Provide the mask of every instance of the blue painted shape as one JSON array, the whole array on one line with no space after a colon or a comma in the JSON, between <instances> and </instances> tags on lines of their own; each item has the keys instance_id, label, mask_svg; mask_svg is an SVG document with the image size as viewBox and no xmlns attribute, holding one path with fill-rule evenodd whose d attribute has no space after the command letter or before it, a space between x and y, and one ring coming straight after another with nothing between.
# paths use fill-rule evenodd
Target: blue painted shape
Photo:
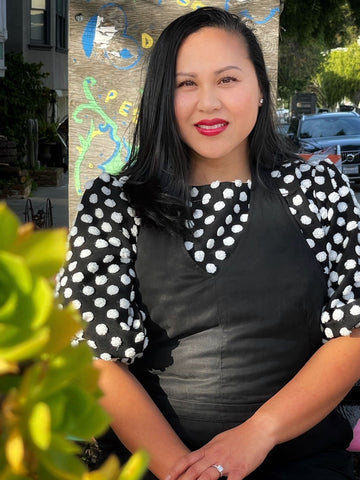
<instances>
[{"instance_id":1,"label":"blue painted shape","mask_svg":"<svg viewBox=\"0 0 360 480\"><path fill-rule=\"evenodd\" d=\"M85 54L88 58L91 56L94 46L94 42L96 30L97 19L97 15L93 15L95 16L91 17L86 26L83 33L82 39L82 43Z\"/></svg>"},{"instance_id":2,"label":"blue painted shape","mask_svg":"<svg viewBox=\"0 0 360 480\"><path fill-rule=\"evenodd\" d=\"M107 7L112 6L117 7L122 13L124 17L124 21L125 23L123 32L122 37L127 39L131 41L136 46L137 52L137 56L132 55L127 58L134 58L134 62L127 66L119 66L113 62L111 62L114 67L120 70L128 70L132 68L137 65L142 57L142 50L139 44L136 39L131 36L127 35L128 23L127 16L124 9L119 5L115 3L111 2L112 3L108 3L101 7L100 11L101 10ZM107 58L111 61L106 50L105 50L104 54L106 58ZM121 57L125 59L127 57ZM122 50L127 50L126 48Z\"/></svg>"},{"instance_id":3,"label":"blue painted shape","mask_svg":"<svg viewBox=\"0 0 360 480\"><path fill-rule=\"evenodd\" d=\"M115 148L113 152L102 164L97 167L102 171L106 171L107 166L119 155L121 148L121 141L114 138L114 130L112 126L108 124L99 124L99 130L104 133L108 131L110 139L115 143Z\"/></svg>"},{"instance_id":4,"label":"blue painted shape","mask_svg":"<svg viewBox=\"0 0 360 480\"><path fill-rule=\"evenodd\" d=\"M269 14L262 20L255 20L253 16L249 13L249 10L245 10L240 12L240 15L242 15L249 19L253 22L260 25L268 23L276 14L280 12L280 7L274 7L276 8L272 8Z\"/></svg>"},{"instance_id":5,"label":"blue painted shape","mask_svg":"<svg viewBox=\"0 0 360 480\"><path fill-rule=\"evenodd\" d=\"M124 159L124 162L128 162L129 158L130 158L131 148L124 136L123 138L123 145L125 149L126 153L126 155Z\"/></svg>"},{"instance_id":6,"label":"blue painted shape","mask_svg":"<svg viewBox=\"0 0 360 480\"><path fill-rule=\"evenodd\" d=\"M133 62L129 65L117 65L117 63L112 61L106 48L103 52L104 57L109 60L115 69L124 70L128 70L136 66L142 58L143 53L140 44L131 36L127 35L128 21L127 16L123 8L115 3L111 2L104 5L100 8L100 11L108 7L116 7L122 12L125 25L122 34L122 38L130 41L134 47L134 54L126 47L119 51L119 58L123 60L129 60ZM95 44L96 27L98 15L94 15L90 19L85 27L82 38L82 44L84 52L87 58L90 58L93 52Z\"/></svg>"},{"instance_id":7,"label":"blue painted shape","mask_svg":"<svg viewBox=\"0 0 360 480\"><path fill-rule=\"evenodd\" d=\"M133 58L133 56L130 51L126 48L122 49L119 53L121 58L128 59Z\"/></svg>"}]
</instances>

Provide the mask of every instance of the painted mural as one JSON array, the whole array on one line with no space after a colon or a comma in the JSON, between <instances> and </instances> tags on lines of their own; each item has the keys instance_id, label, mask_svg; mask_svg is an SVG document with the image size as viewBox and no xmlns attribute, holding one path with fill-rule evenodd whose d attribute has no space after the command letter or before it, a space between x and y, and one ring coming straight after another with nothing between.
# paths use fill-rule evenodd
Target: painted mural
<instances>
[{"instance_id":1,"label":"painted mural","mask_svg":"<svg viewBox=\"0 0 360 480\"><path fill-rule=\"evenodd\" d=\"M133 128L137 118L137 112L148 56L162 29L172 20L190 10L212 5L226 9L246 19L253 27L262 45L269 73L273 86L273 91L276 91L280 0L126 0L114 2L108 2L101 0L71 0L70 5L69 92L69 122L70 132L69 153L70 159L69 178L70 222L74 215L76 205L83 192L85 183L102 172L119 173L129 157Z\"/></svg>"}]
</instances>

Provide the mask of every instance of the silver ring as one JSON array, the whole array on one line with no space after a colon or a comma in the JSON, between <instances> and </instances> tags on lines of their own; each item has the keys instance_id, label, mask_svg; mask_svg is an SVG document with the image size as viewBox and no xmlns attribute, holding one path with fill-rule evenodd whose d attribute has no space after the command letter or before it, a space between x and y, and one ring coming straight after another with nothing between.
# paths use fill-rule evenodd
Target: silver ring
<instances>
[{"instance_id":1,"label":"silver ring","mask_svg":"<svg viewBox=\"0 0 360 480\"><path fill-rule=\"evenodd\" d=\"M221 478L223 476L222 473L224 471L224 467L222 465L218 464L214 464L210 466L214 467L217 470Z\"/></svg>"}]
</instances>

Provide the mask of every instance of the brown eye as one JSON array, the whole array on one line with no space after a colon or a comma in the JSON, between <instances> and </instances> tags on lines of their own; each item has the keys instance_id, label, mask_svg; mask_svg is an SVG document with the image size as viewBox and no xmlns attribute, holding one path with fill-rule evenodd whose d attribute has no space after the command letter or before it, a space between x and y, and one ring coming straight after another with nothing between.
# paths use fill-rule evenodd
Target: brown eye
<instances>
[{"instance_id":1,"label":"brown eye","mask_svg":"<svg viewBox=\"0 0 360 480\"><path fill-rule=\"evenodd\" d=\"M188 86L193 86L194 84L195 83L191 80L185 80L181 82L180 82L177 87L178 88L185 86L185 87Z\"/></svg>"},{"instance_id":2,"label":"brown eye","mask_svg":"<svg viewBox=\"0 0 360 480\"><path fill-rule=\"evenodd\" d=\"M225 77L219 81L221 82L220 83L226 84L229 83L233 82L237 80L235 77Z\"/></svg>"}]
</instances>

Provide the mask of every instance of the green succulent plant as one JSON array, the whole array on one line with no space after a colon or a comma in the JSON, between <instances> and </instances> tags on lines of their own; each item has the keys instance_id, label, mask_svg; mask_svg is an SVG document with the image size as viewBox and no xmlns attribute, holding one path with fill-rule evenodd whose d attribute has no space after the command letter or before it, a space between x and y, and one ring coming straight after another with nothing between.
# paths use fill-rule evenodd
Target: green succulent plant
<instances>
[{"instance_id":1,"label":"green succulent plant","mask_svg":"<svg viewBox=\"0 0 360 480\"><path fill-rule=\"evenodd\" d=\"M100 469L90 472L79 457L79 443L73 439L89 442L108 428L110 419L98 402L101 392L98 387L98 373L92 364L92 354L85 343L75 348L71 346L71 339L81 327L81 321L75 309L71 305L61 309L54 296L54 277L65 259L67 229L35 230L32 224L20 225L19 220L4 203L0 203L0 223L1 227L0 244L0 480L139 480L147 470L148 458L145 451L136 452L122 468L116 457L112 456Z\"/></svg>"}]
</instances>

